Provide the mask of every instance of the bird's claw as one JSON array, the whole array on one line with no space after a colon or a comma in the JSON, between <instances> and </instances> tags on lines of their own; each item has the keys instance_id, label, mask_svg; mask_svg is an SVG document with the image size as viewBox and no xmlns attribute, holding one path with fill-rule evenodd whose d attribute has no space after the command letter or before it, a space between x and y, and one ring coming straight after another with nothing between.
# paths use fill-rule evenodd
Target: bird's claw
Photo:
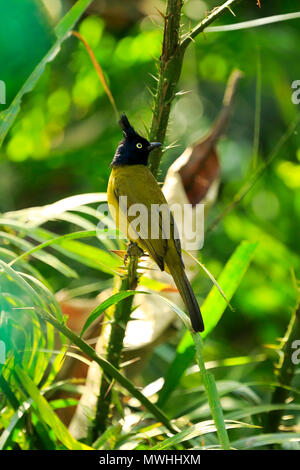
<instances>
[{"instance_id":1,"label":"bird's claw","mask_svg":"<svg viewBox=\"0 0 300 470\"><path fill-rule=\"evenodd\" d=\"M130 242L130 243L128 246L127 251L124 258L124 265L126 265L129 256L130 257L138 258L144 255L144 253L142 249L140 248L136 242Z\"/></svg>"}]
</instances>

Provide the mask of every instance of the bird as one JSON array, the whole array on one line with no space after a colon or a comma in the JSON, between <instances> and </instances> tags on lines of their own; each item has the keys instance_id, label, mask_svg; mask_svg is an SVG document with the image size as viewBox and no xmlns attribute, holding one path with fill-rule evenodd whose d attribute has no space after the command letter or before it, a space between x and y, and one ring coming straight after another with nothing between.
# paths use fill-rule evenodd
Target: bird
<instances>
[{"instance_id":1,"label":"bird","mask_svg":"<svg viewBox=\"0 0 300 470\"><path fill-rule=\"evenodd\" d=\"M191 285L185 272L180 240L175 222L164 195L160 187L148 166L148 159L151 151L161 146L161 142L151 142L137 133L128 120L127 115L122 113L119 124L123 132L123 140L119 143L111 164L111 172L108 183L107 192L108 206L117 227L129 240L149 255L162 271L166 271L172 276L190 317L193 330L198 333L204 331L204 325L200 309ZM143 213L143 217L136 217L135 207ZM167 232L169 223L169 234ZM160 210L161 206L165 210Z\"/></svg>"}]
</instances>

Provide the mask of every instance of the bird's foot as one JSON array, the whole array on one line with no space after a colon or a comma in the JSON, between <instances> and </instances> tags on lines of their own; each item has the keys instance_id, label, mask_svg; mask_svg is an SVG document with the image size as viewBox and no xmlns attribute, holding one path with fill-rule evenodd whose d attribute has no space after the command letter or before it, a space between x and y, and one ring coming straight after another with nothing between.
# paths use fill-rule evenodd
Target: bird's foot
<instances>
[{"instance_id":1,"label":"bird's foot","mask_svg":"<svg viewBox=\"0 0 300 470\"><path fill-rule=\"evenodd\" d=\"M140 248L136 242L130 242L128 246L127 251L124 258L124 265L126 265L128 258L129 257L138 258L144 255L144 253L142 249Z\"/></svg>"}]
</instances>

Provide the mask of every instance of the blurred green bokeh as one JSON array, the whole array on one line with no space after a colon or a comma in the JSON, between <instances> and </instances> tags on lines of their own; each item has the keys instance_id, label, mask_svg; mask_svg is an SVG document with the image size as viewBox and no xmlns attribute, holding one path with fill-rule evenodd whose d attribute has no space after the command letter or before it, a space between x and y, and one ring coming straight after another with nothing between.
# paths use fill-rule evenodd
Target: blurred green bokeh
<instances>
[{"instance_id":1,"label":"blurred green bokeh","mask_svg":"<svg viewBox=\"0 0 300 470\"><path fill-rule=\"evenodd\" d=\"M37 0L11 0L8 2L4 0L0 0L0 42L1 60L0 79L6 83L6 104L9 105L24 82L41 59L49 49L54 39L53 31L49 23L49 18L41 2Z\"/></svg>"}]
</instances>

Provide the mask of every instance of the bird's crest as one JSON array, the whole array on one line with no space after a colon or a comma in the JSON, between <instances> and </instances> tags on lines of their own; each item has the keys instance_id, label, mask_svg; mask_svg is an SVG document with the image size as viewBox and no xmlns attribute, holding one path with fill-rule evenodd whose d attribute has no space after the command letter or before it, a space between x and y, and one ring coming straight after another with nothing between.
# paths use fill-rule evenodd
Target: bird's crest
<instances>
[{"instance_id":1,"label":"bird's crest","mask_svg":"<svg viewBox=\"0 0 300 470\"><path fill-rule=\"evenodd\" d=\"M136 135L136 133L134 129L130 124L128 119L125 113L123 113L119 122L119 124L122 129L125 136L125 137L129 137L135 135Z\"/></svg>"}]
</instances>

